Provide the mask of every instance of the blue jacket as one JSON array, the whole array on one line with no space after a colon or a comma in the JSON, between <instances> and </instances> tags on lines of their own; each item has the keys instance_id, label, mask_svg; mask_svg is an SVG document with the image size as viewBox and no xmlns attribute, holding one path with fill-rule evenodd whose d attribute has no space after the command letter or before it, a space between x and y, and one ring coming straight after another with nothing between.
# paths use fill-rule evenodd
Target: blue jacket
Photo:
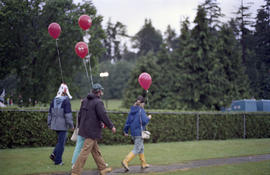
<instances>
[{"instance_id":1,"label":"blue jacket","mask_svg":"<svg viewBox=\"0 0 270 175\"><path fill-rule=\"evenodd\" d=\"M149 120L149 119L146 114L145 110L139 106L132 106L128 115L124 128L124 133L128 134L130 128L131 136L141 136L141 131L142 131L141 127L141 123L142 120L142 126L144 131L145 130L145 126L148 124ZM140 117L141 119L141 120L140 122Z\"/></svg>"},{"instance_id":2,"label":"blue jacket","mask_svg":"<svg viewBox=\"0 0 270 175\"><path fill-rule=\"evenodd\" d=\"M74 127L73 124L72 113L71 109L71 105L68 97L66 96L62 96L58 97L55 97L51 104L49 112L48 117L47 123L49 128L53 130L61 131L65 131L69 129Z\"/></svg>"}]
</instances>

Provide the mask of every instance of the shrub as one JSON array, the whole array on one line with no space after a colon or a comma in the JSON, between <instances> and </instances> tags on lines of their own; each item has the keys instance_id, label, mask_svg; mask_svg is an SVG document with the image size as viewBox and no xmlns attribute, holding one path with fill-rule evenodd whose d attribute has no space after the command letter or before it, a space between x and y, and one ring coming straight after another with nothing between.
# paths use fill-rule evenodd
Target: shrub
<instances>
[{"instance_id":1,"label":"shrub","mask_svg":"<svg viewBox=\"0 0 270 175\"><path fill-rule=\"evenodd\" d=\"M200 139L201 140L226 139L239 138L266 138L270 137L270 113L230 113L184 112L176 113L156 112L152 112L152 118L147 128L152 134L150 139L145 141L153 143L162 142L184 141ZM48 113L44 111L0 111L0 148L28 147L55 146L57 138L55 132L47 128L47 117ZM128 144L132 143L131 139L123 136L123 129L128 113L126 112L108 112L108 114L117 129L117 133L113 135L109 129L103 129L103 137L100 141L101 144ZM73 145L76 144L68 139L67 145ZM74 124L76 119L76 112L73 112ZM69 131L69 139L71 136L73 131Z\"/></svg>"}]
</instances>

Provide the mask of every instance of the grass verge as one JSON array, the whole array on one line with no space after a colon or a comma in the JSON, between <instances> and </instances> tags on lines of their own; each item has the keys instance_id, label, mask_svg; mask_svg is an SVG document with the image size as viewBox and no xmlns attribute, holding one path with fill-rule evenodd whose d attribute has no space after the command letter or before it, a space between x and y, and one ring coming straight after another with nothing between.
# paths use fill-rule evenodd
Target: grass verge
<instances>
[{"instance_id":1,"label":"grass verge","mask_svg":"<svg viewBox=\"0 0 270 175\"><path fill-rule=\"evenodd\" d=\"M253 155L270 153L270 139L243 139L241 140L209 141L201 141L179 142L167 143L145 144L145 153L146 159L150 164L161 165L180 163L187 162L193 160L198 160L214 158L232 157ZM71 168L71 160L74 148L70 146L66 146L65 151L63 156L64 166L55 166L49 158L49 154L53 151L53 147L32 148L10 149L6 149L0 150L0 167L2 175L12 175L35 174L58 172L69 172ZM121 167L120 162L133 148L133 145L112 145L114 146L101 145L100 148L106 162L115 169ZM201 170L192 169L185 172L187 173L199 171L199 174L217 174L210 171L210 170L223 172L223 174L227 174L226 169L230 168L237 169L236 171L243 171L241 167L246 165L240 164L234 168L234 165L212 167L210 168L200 168ZM95 169L97 168L91 156L87 160L84 170ZM259 170L261 166L263 167L266 165L262 162L260 163L249 163L255 166L255 168ZM138 165L140 160L136 157L129 165ZM201 173L204 169L210 173ZM249 167L250 165L245 166Z\"/></svg>"},{"instance_id":2,"label":"grass verge","mask_svg":"<svg viewBox=\"0 0 270 175\"><path fill-rule=\"evenodd\" d=\"M203 167L191 169L182 170L178 171L162 173L150 173L146 175L269 175L270 169L270 161L262 161L262 162L242 163L241 164L225 165L209 167Z\"/></svg>"}]
</instances>

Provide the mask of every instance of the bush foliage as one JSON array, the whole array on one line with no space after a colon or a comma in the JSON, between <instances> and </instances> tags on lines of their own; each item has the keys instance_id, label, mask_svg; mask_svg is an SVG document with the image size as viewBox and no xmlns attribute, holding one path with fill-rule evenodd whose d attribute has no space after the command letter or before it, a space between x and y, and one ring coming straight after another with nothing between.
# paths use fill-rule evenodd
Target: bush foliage
<instances>
[{"instance_id":1,"label":"bush foliage","mask_svg":"<svg viewBox=\"0 0 270 175\"><path fill-rule=\"evenodd\" d=\"M201 140L211 140L239 138L270 138L270 114L266 113L219 113L195 112L165 113L153 112L151 121L147 128L152 134L150 139L145 141L153 143L162 142L184 141L200 139ZM54 146L57 140L56 133L47 127L47 112L41 111L0 111L0 148L31 147L50 146ZM128 144L132 143L131 138L127 138L123 136L123 129L127 116L127 112L108 112L108 114L117 129L117 134L112 134L108 128L103 130L103 139L99 141L102 144ZM68 138L67 144L76 144ZM73 112L74 123L76 119L76 112ZM72 133L73 132L69 131L69 138L71 137Z\"/></svg>"}]
</instances>

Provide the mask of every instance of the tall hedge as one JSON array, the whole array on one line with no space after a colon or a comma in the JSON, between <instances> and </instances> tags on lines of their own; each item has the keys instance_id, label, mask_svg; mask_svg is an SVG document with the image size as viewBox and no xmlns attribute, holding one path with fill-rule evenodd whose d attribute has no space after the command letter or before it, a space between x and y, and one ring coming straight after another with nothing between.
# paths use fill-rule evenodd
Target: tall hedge
<instances>
[{"instance_id":1,"label":"tall hedge","mask_svg":"<svg viewBox=\"0 0 270 175\"><path fill-rule=\"evenodd\" d=\"M152 134L150 139L145 141L150 143L180 141L197 140L227 139L240 138L270 138L270 113L229 113L185 112L179 113L153 112L151 121L147 128ZM54 146L57 140L56 133L47 127L47 112L41 111L0 111L0 148L29 147ZM108 112L108 114L115 125L117 129L117 133L113 135L109 129L103 129L103 138L99 143L106 144L128 144L132 143L131 138L124 137L122 132L127 116L127 112ZM73 112L74 123L76 116L76 112ZM69 139L67 144L75 144ZM68 139L72 133L70 130Z\"/></svg>"}]
</instances>

